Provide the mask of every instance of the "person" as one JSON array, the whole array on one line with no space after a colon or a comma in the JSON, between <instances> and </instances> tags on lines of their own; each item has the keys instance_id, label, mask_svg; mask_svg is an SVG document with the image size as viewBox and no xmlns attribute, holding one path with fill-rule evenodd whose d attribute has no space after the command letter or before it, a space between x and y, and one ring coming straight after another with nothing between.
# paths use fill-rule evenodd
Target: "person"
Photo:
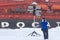
<instances>
[{"instance_id":1,"label":"person","mask_svg":"<svg viewBox=\"0 0 60 40\"><path fill-rule=\"evenodd\" d=\"M47 24L48 26L48 22L44 17L40 23L39 21L39 25L41 25L41 29L43 32L44 36L44 40L48 40L48 28Z\"/></svg>"}]
</instances>

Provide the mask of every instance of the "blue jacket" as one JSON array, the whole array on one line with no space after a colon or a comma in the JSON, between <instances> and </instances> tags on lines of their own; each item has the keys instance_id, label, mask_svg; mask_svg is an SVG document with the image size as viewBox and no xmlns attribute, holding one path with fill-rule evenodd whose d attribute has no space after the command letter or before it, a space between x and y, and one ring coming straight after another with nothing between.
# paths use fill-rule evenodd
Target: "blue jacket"
<instances>
[{"instance_id":1,"label":"blue jacket","mask_svg":"<svg viewBox=\"0 0 60 40\"><path fill-rule=\"evenodd\" d=\"M42 30L47 29L48 29L48 25L47 27L48 22L47 21L45 22L40 22L39 25L41 25Z\"/></svg>"}]
</instances>

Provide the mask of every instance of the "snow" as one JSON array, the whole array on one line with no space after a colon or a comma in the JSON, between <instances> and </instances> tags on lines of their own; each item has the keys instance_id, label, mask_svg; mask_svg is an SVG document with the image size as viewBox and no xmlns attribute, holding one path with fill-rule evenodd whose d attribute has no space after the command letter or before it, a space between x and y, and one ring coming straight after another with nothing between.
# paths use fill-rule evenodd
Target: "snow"
<instances>
[{"instance_id":1,"label":"snow","mask_svg":"<svg viewBox=\"0 0 60 40\"><path fill-rule=\"evenodd\" d=\"M43 34L41 30L41 28L21 28L21 29L15 29L13 30L13 29L0 29L0 40L45 40L43 39ZM49 29L49 40L60 40L60 27L53 28ZM33 31L36 31L37 33L40 34L40 36L32 36L28 34L32 33ZM29 35L29 36L28 35Z\"/></svg>"}]
</instances>

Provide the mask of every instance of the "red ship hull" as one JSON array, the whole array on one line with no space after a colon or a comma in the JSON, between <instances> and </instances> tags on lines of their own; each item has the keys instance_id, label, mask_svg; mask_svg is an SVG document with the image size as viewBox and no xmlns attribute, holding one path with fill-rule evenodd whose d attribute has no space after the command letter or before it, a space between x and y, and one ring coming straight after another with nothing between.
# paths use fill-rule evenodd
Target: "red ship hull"
<instances>
[{"instance_id":1,"label":"red ship hull","mask_svg":"<svg viewBox=\"0 0 60 40\"><path fill-rule=\"evenodd\" d=\"M24 20L24 22L26 21L28 24L29 22L27 22L27 21L33 22L33 17L34 15L27 12L20 13L20 12L11 12L11 10L14 11L16 10L16 8L21 8L22 10L26 10L27 9L27 6L32 5L32 2L34 2L35 0L23 0L23 1L8 1L8 0L5 1L0 0L0 22L3 22L4 21L5 22L5 21L8 22L12 20L16 20L18 22L18 20L21 20L20 22L23 20ZM48 3L45 2L45 0L41 0L41 1L38 0L36 2L39 4L37 6L41 6L43 10L46 10L46 11L44 11L41 13L40 20L43 17L47 18L51 22L51 24L54 24L52 26L54 25L56 26L57 24L56 22L60 22L60 4L59 4L60 3L60 0L54 0L53 1L51 0ZM50 6L51 7L51 11L47 11L48 10L48 6ZM10 19L12 19L10 20ZM2 20L4 20L2 21ZM53 20L55 20L53 21ZM37 20L37 19L36 19ZM9 20L9 21L8 20ZM56 24L56 25L55 24ZM29 25L28 25L29 26Z\"/></svg>"}]
</instances>

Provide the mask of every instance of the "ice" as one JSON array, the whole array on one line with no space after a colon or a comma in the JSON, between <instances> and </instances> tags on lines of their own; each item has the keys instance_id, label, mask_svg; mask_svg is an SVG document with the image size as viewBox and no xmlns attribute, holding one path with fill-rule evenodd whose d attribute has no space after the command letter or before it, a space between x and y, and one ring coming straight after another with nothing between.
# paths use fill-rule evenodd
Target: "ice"
<instances>
[{"instance_id":1,"label":"ice","mask_svg":"<svg viewBox=\"0 0 60 40\"><path fill-rule=\"evenodd\" d=\"M43 33L41 30L41 28L22 28L20 29L0 29L0 40L44 40ZM53 28L49 29L49 40L60 40L60 27L55 27L57 28ZM29 34L33 32L34 31L35 31L41 35L39 36L30 36ZM28 37L28 35L29 35L29 36Z\"/></svg>"}]
</instances>

